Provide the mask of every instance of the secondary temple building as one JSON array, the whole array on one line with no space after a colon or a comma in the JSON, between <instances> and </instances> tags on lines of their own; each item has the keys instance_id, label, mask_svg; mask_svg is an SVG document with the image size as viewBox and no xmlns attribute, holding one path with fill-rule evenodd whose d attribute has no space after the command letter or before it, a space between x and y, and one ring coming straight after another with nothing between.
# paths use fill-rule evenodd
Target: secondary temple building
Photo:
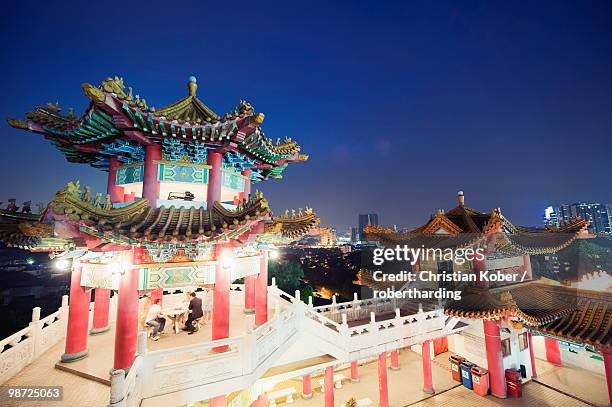
<instances>
[{"instance_id":1,"label":"secondary temple building","mask_svg":"<svg viewBox=\"0 0 612 407\"><path fill-rule=\"evenodd\" d=\"M399 232L371 225L365 228L369 239L377 241L388 247L403 246L441 249L452 248L467 248L480 249L487 255L483 261L476 260L460 265L438 260L416 263L411 271L432 270L440 274L458 272L479 274L484 271L521 276L517 283L493 283L477 277L475 284L452 284L446 288L462 291L461 299L447 301L444 305L444 314L460 318L470 326L461 332L443 339L442 347L488 369L491 395L503 398L507 397L506 369L518 369L526 380L536 377L535 354L540 351L550 363L560 366L565 363L606 374L611 403L612 399L612 346L611 341L612 297L610 293L570 288L545 279L533 279L530 256L557 252L569 246L576 238L587 237L587 221L577 218L557 228L531 228L516 226L503 216L499 207L485 214L465 205L463 193L459 192L457 206L449 211L439 210L421 227L405 232ZM366 273L361 278L377 289L383 289L392 283L376 281ZM417 281L411 284L421 290L433 290L442 286L426 281ZM413 287L395 287L407 290Z\"/></svg>"}]
</instances>

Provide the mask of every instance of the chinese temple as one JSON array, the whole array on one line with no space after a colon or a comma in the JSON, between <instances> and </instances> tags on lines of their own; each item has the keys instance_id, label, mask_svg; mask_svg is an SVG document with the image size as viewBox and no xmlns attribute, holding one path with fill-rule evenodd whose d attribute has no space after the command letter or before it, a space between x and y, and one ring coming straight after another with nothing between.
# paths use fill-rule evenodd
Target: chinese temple
<instances>
[{"instance_id":1,"label":"chinese temple","mask_svg":"<svg viewBox=\"0 0 612 407\"><path fill-rule=\"evenodd\" d=\"M13 198L7 208L0 210L0 237L6 245L34 251L46 251L71 264L71 286L65 350L61 362L73 362L88 356L88 334L102 334L109 329L110 291L118 292L113 369L128 371L134 363L137 347L139 297L146 294L162 299L164 290L189 287L214 287L212 341L226 339L229 333L229 294L232 281L244 279L245 310L254 314L255 327L268 322L268 253L275 248L268 242L285 243L306 233L320 221L309 207L274 217L263 193L251 191L252 184L271 179L281 179L289 163L306 161L308 156L300 153L301 147L289 137L275 142L266 137L261 127L265 116L243 100L232 112L219 116L198 98L196 77L189 77L186 97L164 108L156 109L124 85L122 77L107 78L98 86L83 84L83 91L91 101L86 112L78 117L71 111L64 115L58 104L49 104L29 112L24 120L7 119L11 126L41 135L52 143L70 162L87 164L108 173L107 193L94 193L77 181L68 183L39 214L33 214L29 202L20 209ZM92 328L88 329L89 307L92 291L95 297ZM219 346L215 352L227 351L227 346Z\"/></svg>"},{"instance_id":2,"label":"chinese temple","mask_svg":"<svg viewBox=\"0 0 612 407\"><path fill-rule=\"evenodd\" d=\"M609 393L612 403L612 372L611 313L612 297L610 293L570 288L545 279L533 279L530 256L555 253L569 246L575 239L587 237L587 220L576 218L559 227L533 228L516 226L503 216L500 208L484 213L466 206L463 192L458 192L458 206L446 212L440 209L423 225L413 230L401 232L369 225L366 229L368 238L389 247L400 245L429 248L467 248L482 249L486 256L484 261L474 260L461 266L441 261L417 262L412 271L432 270L442 274L455 272L480 274L486 270L527 277L516 282L501 284L477 278L475 284L451 287L462 292L461 298L444 303L444 314L470 322L470 328L447 338L449 350L488 369L491 394L504 399L507 395L506 369L520 369L526 379L536 378L535 355L541 348L546 360L559 367L566 363L606 373ZM389 282L376 282L369 276L370 284L380 289ZM604 361L601 365L592 367L592 359ZM421 282L421 289L432 288Z\"/></svg>"}]
</instances>

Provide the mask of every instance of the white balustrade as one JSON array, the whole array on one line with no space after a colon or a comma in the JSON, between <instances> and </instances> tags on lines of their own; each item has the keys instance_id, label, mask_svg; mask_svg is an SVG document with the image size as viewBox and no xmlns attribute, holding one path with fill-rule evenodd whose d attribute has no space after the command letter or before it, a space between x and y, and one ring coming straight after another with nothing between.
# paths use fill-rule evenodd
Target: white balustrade
<instances>
[{"instance_id":1,"label":"white balustrade","mask_svg":"<svg viewBox=\"0 0 612 407\"><path fill-rule=\"evenodd\" d=\"M33 308L32 319L29 326L0 341L0 384L5 382L17 374L25 367L50 348L62 340L65 336L68 313L68 296L62 296L62 306L55 312L40 320L40 307Z\"/></svg>"}]
</instances>

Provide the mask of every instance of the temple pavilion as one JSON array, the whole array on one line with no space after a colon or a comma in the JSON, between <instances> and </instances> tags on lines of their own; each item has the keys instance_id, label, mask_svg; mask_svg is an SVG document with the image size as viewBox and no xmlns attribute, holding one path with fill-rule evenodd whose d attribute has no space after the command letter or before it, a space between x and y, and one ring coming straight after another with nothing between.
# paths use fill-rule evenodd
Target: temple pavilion
<instances>
[{"instance_id":1,"label":"temple pavilion","mask_svg":"<svg viewBox=\"0 0 612 407\"><path fill-rule=\"evenodd\" d=\"M588 237L586 220L576 218L558 227L535 228L516 226L507 219L499 207L484 213L466 206L463 192L458 192L458 206L446 212L441 208L423 225L410 231L400 232L374 226L366 227L368 239L375 240L386 246L405 245L412 247L439 248L482 248L487 257L482 261L473 261L461 266L442 261L417 262L412 271L429 270L439 273L459 272L476 273L487 270L511 274L527 275L525 281L501 284L478 279L475 283L452 288L461 290L462 298L444 303L444 314L470 321L470 328L445 339L445 346L455 353L489 369L491 394L504 399L507 395L505 369L519 369L527 379L536 377L534 343L537 337L542 340L546 360L559 367L566 361L575 366L592 369L593 358L602 360L604 366L594 367L596 371L606 371L609 395L612 403L612 294L571 288L549 280L533 279L530 256L555 253L569 246L575 239ZM376 282L368 275L362 277L377 289L383 289L384 283ZM421 283L421 289L430 289L426 283Z\"/></svg>"},{"instance_id":2,"label":"temple pavilion","mask_svg":"<svg viewBox=\"0 0 612 407\"><path fill-rule=\"evenodd\" d=\"M287 242L308 232L319 220L310 207L273 217L268 202L261 193L252 191L252 184L271 179L281 179L289 163L306 161L308 156L301 153L301 147L289 137L275 142L266 137L261 127L265 115L243 100L228 114L219 115L197 98L197 78L189 77L186 97L163 108L156 109L124 85L123 78L113 77L96 86L86 83L82 87L91 104L80 117L71 111L64 115L58 103L37 107L22 120L7 119L11 126L41 135L58 149L69 162L86 164L108 173L107 193L95 193L78 182L69 182L39 214L32 214L29 206L20 210L14 203L0 212L0 239L9 246L50 253L71 265L71 287L65 351L61 361L70 362L87 357L89 304L93 290L95 299L92 335L108 330L110 291L115 290L118 296L113 368L128 371L133 364L137 347L139 296L147 293L161 299L163 291L179 287L214 287L212 340L228 338L230 282L244 278L245 308L255 314L255 326L265 324L268 318L267 269L268 251L275 248L267 242ZM220 352L228 348L221 346L214 350Z\"/></svg>"}]
</instances>

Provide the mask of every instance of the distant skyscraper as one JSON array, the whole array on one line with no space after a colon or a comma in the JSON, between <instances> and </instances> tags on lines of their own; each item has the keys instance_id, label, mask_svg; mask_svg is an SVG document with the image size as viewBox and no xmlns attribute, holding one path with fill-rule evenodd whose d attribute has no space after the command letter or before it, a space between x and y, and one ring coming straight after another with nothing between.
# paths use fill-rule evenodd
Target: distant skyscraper
<instances>
[{"instance_id":1,"label":"distant skyscraper","mask_svg":"<svg viewBox=\"0 0 612 407\"><path fill-rule=\"evenodd\" d=\"M351 227L350 230L350 240L352 244L355 244L359 240L357 228L353 227Z\"/></svg>"},{"instance_id":2,"label":"distant skyscraper","mask_svg":"<svg viewBox=\"0 0 612 407\"><path fill-rule=\"evenodd\" d=\"M599 234L612 234L611 223L612 225L612 204L586 203L575 203L573 204L564 204L557 206L550 206L545 209L544 220L545 225L558 227L569 220L578 216L589 221L588 229L590 233Z\"/></svg>"},{"instance_id":3,"label":"distant skyscraper","mask_svg":"<svg viewBox=\"0 0 612 407\"><path fill-rule=\"evenodd\" d=\"M376 226L378 226L379 225L378 214L360 214L359 217L359 228L358 226L359 239L363 241L364 239L364 228L369 224Z\"/></svg>"}]
</instances>

